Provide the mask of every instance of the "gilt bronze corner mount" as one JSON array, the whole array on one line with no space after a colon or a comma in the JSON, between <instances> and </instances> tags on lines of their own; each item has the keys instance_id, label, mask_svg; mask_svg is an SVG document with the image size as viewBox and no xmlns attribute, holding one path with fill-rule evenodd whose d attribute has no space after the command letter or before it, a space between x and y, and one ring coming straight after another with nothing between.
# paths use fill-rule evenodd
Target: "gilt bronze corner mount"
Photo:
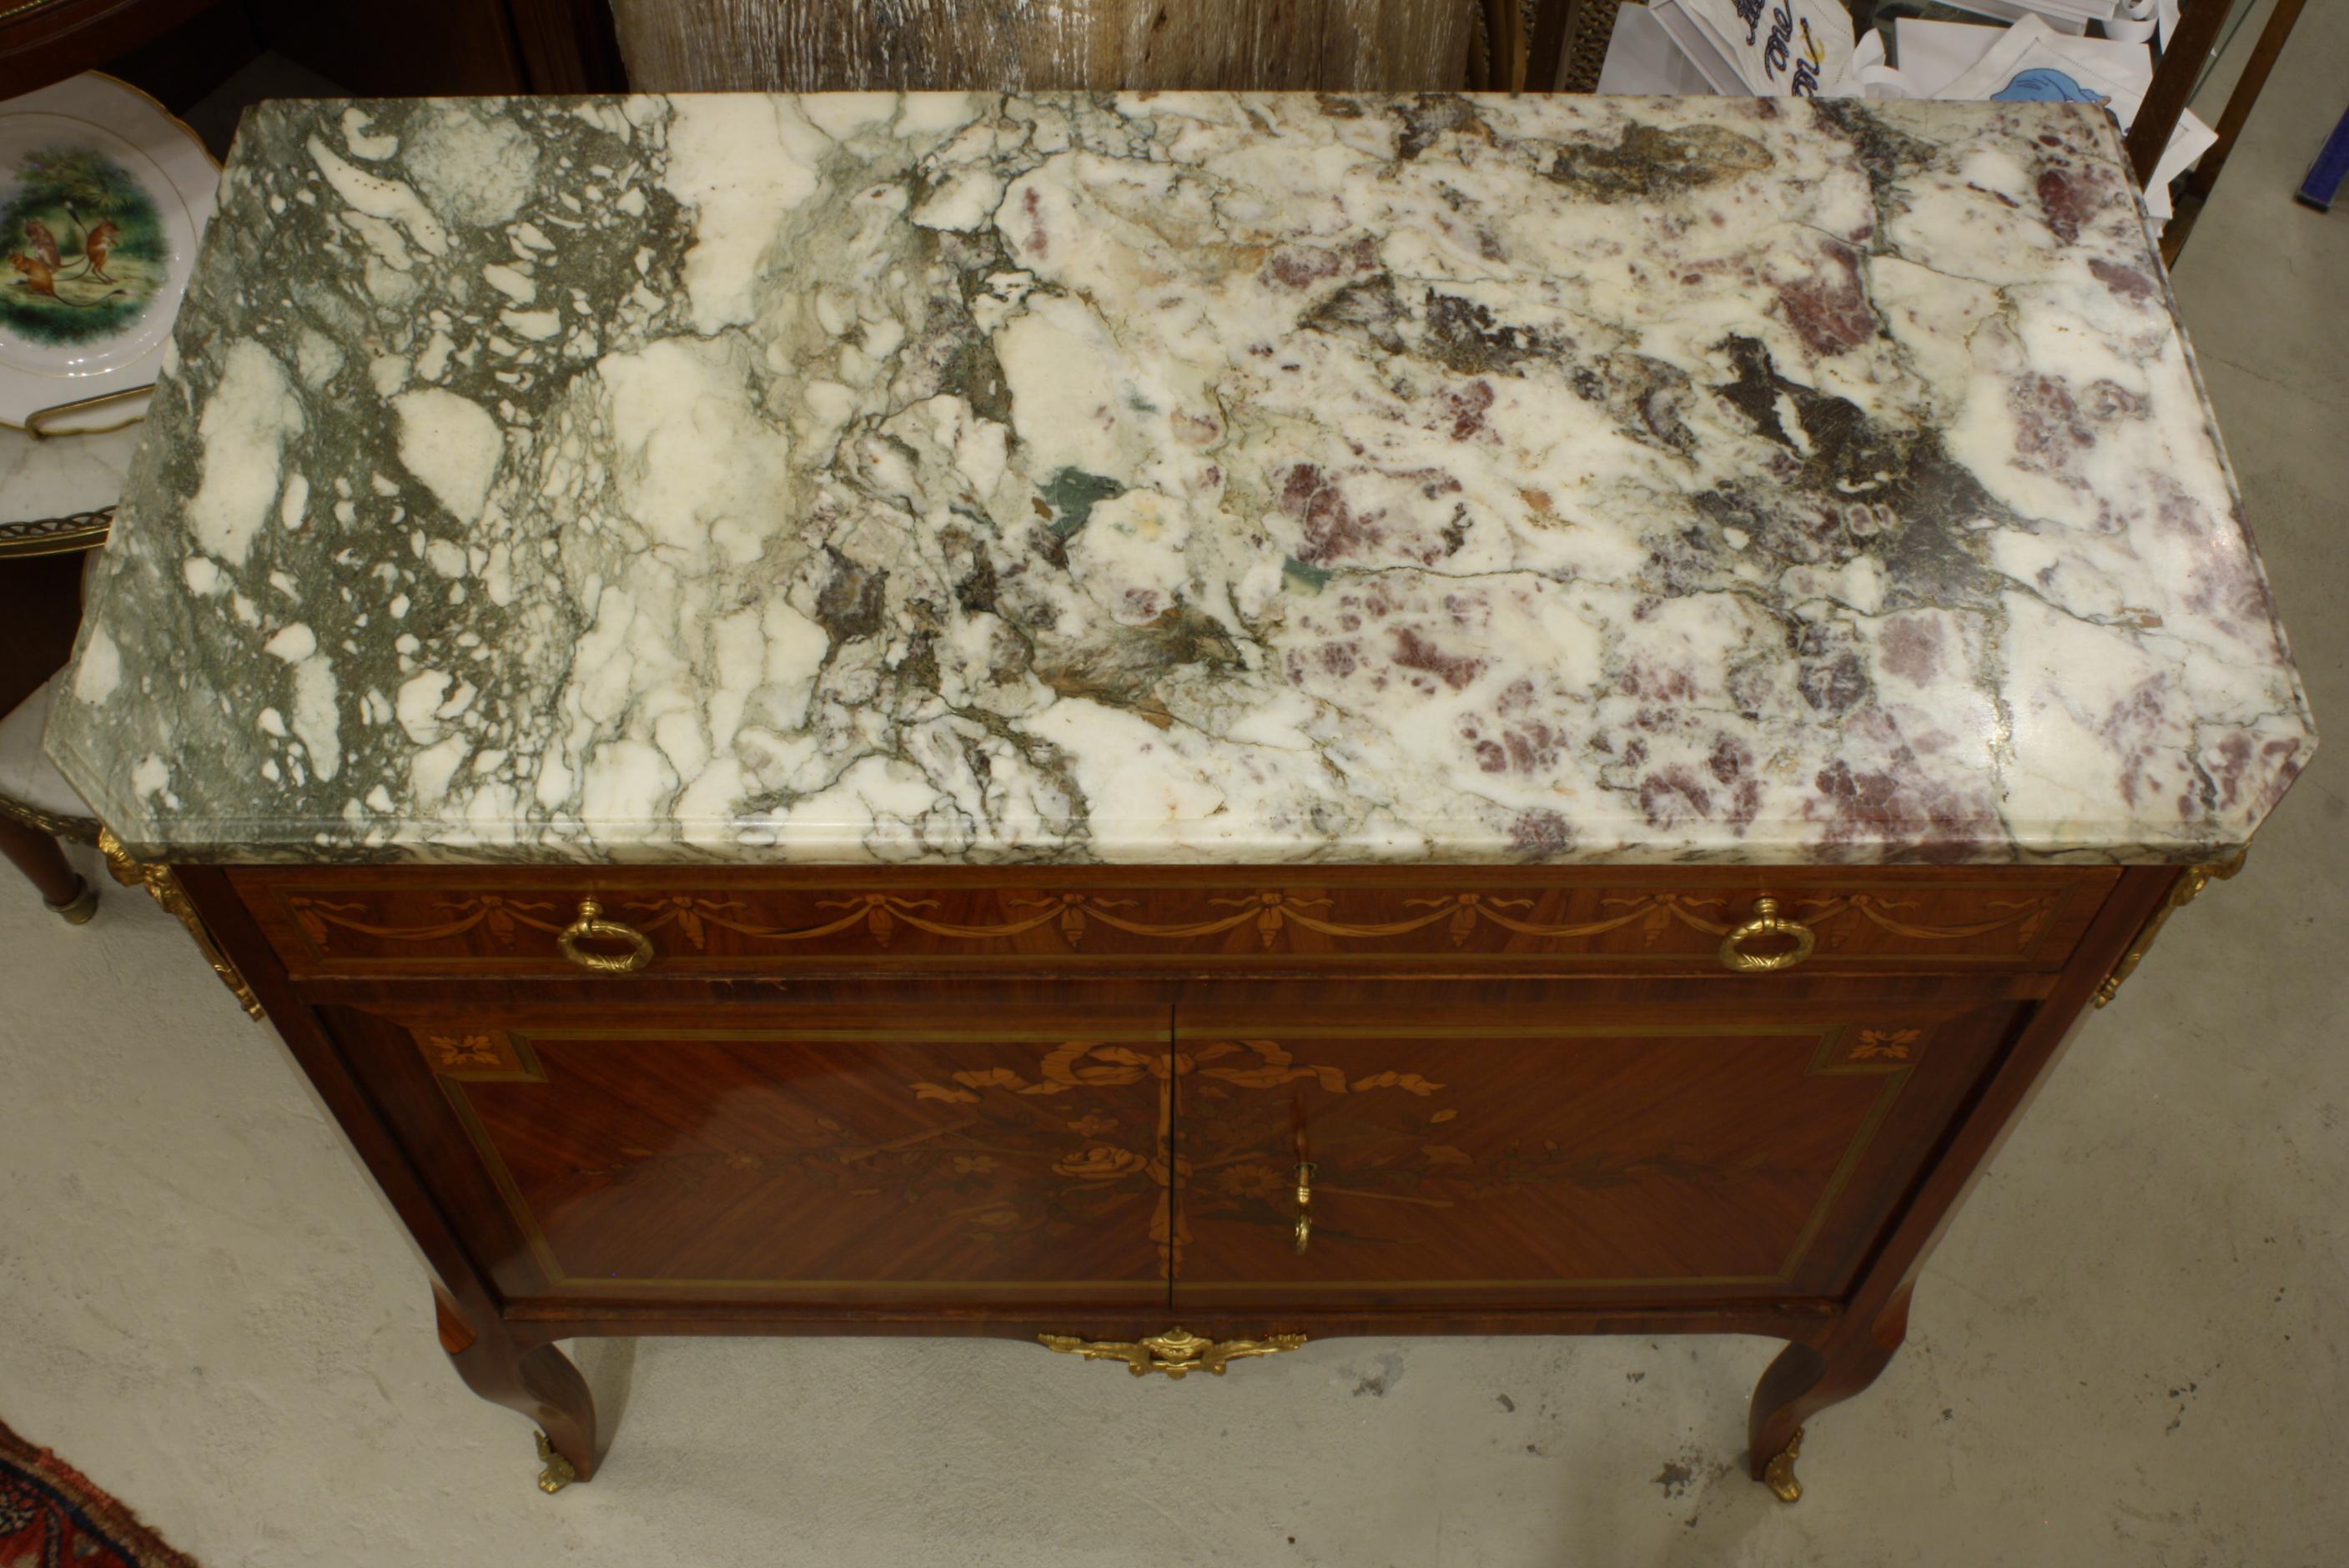
<instances>
[{"instance_id":1,"label":"gilt bronze corner mount","mask_svg":"<svg viewBox=\"0 0 2349 1568\"><path fill-rule=\"evenodd\" d=\"M2226 861L2192 866L2183 872L2173 885L2170 893L2139 932L2132 944L2095 992L2094 1006L2099 1009L2112 1002L2119 988L2139 965L2172 913L2192 902L2213 882L2230 879L2241 870L2248 856L2248 845Z\"/></svg>"},{"instance_id":2,"label":"gilt bronze corner mount","mask_svg":"<svg viewBox=\"0 0 2349 1568\"><path fill-rule=\"evenodd\" d=\"M168 865L137 861L109 828L99 827L97 844L116 881L125 886L143 887L162 908L177 918L191 935L209 964L250 1016L257 1020L264 1016L264 1008L234 964L218 946Z\"/></svg>"}]
</instances>

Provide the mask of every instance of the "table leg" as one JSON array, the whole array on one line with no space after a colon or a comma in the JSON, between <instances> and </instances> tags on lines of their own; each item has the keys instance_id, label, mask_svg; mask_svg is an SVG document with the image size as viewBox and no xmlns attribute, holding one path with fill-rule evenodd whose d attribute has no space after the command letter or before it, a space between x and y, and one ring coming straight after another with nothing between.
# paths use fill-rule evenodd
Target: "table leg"
<instances>
[{"instance_id":1,"label":"table leg","mask_svg":"<svg viewBox=\"0 0 2349 1568\"><path fill-rule=\"evenodd\" d=\"M1803 1491L1793 1470L1805 1423L1811 1416L1865 1390L1881 1373L1905 1340L1910 1294L1904 1288L1872 1323L1857 1324L1846 1320L1816 1343L1792 1343L1766 1369L1754 1392L1749 1420L1749 1467L1754 1479L1764 1482L1785 1502L1797 1501Z\"/></svg>"},{"instance_id":2,"label":"table leg","mask_svg":"<svg viewBox=\"0 0 2349 1568\"><path fill-rule=\"evenodd\" d=\"M591 1480L596 1465L595 1414L591 1392L572 1361L551 1345L528 1346L512 1338L502 1323L476 1331L443 1293L435 1289L435 1305L441 1345L461 1378L478 1397L525 1415L539 1425L540 1490L553 1494L575 1480Z\"/></svg>"},{"instance_id":3,"label":"table leg","mask_svg":"<svg viewBox=\"0 0 2349 1568\"><path fill-rule=\"evenodd\" d=\"M70 868L57 840L5 815L0 815L0 852L15 864L39 892L47 908L73 924L86 923L96 911L96 892Z\"/></svg>"}]
</instances>

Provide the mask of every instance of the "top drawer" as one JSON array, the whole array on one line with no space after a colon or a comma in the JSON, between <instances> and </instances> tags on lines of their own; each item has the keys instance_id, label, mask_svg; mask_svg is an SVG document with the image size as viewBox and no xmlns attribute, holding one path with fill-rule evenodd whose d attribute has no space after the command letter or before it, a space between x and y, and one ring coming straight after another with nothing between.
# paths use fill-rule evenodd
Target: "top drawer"
<instances>
[{"instance_id":1,"label":"top drawer","mask_svg":"<svg viewBox=\"0 0 2349 1568\"><path fill-rule=\"evenodd\" d=\"M577 975L599 956L641 963L633 974L769 974L796 970L1393 969L1395 965L1497 973L1587 968L1620 972L1722 973L1723 940L1743 926L1742 949L1762 959L1793 954L1805 936L1753 929L1759 898L1809 934L1806 973L1902 970L2059 970L2119 875L2116 868L1296 868L1176 870L1122 868L242 868L230 873L242 896L295 979L406 975ZM597 939L565 938L589 899L613 930Z\"/></svg>"}]
</instances>

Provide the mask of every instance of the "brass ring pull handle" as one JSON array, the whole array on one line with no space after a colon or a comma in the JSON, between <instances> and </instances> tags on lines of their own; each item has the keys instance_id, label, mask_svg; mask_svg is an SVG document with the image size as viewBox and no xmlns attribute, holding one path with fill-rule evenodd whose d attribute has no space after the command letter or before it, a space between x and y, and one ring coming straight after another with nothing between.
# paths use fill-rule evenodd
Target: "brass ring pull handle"
<instances>
[{"instance_id":1,"label":"brass ring pull handle","mask_svg":"<svg viewBox=\"0 0 2349 1568\"><path fill-rule=\"evenodd\" d=\"M625 923L601 919L601 905L592 898L581 901L576 919L557 936L557 944L565 958L578 966L602 974L627 974L646 967L654 956L653 944L644 934ZM627 944L630 951L625 954L607 954L582 950L577 944L585 940L618 941Z\"/></svg>"},{"instance_id":2,"label":"brass ring pull handle","mask_svg":"<svg viewBox=\"0 0 2349 1568\"><path fill-rule=\"evenodd\" d=\"M1310 1182L1317 1168L1312 1163L1300 1161L1298 1167L1296 1194L1298 1212L1294 1229L1295 1251L1300 1256L1308 1253L1312 1229L1310 1208L1312 1194Z\"/></svg>"},{"instance_id":3,"label":"brass ring pull handle","mask_svg":"<svg viewBox=\"0 0 2349 1568\"><path fill-rule=\"evenodd\" d=\"M1791 968L1804 962L1816 948L1816 934L1799 922L1779 916L1776 900L1765 897L1755 900L1751 919L1730 931L1720 944L1719 956L1723 965L1733 972L1744 974L1765 973ZM1795 945L1782 951L1760 954L1746 951L1745 944L1759 938L1789 938Z\"/></svg>"}]
</instances>

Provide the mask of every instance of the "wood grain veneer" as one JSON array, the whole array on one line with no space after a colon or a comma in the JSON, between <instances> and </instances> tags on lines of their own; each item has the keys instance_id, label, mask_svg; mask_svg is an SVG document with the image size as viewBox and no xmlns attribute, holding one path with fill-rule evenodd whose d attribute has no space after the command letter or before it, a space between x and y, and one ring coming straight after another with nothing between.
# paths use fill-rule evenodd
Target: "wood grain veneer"
<instances>
[{"instance_id":1,"label":"wood grain veneer","mask_svg":"<svg viewBox=\"0 0 2349 1568\"><path fill-rule=\"evenodd\" d=\"M582 1478L598 1459L592 1403L552 1341L578 1335L671 1333L1047 1334L1134 1339L1178 1323L1215 1337L1396 1332L1758 1332L1790 1341L1754 1399L1753 1466L1758 1477L1811 1413L1867 1386L1899 1345L1911 1284L1931 1243L2108 974L2178 877L2177 868L1282 868L1278 870L184 867L179 875L430 1262L441 1341L477 1393L530 1414ZM1766 893L1819 934L1811 959L1780 974L1727 973L1719 934ZM654 938L656 960L634 975L586 975L561 957L553 939L586 896ZM1293 1244L1298 1164L1314 1166L1313 1236L1301 1256Z\"/></svg>"}]
</instances>

